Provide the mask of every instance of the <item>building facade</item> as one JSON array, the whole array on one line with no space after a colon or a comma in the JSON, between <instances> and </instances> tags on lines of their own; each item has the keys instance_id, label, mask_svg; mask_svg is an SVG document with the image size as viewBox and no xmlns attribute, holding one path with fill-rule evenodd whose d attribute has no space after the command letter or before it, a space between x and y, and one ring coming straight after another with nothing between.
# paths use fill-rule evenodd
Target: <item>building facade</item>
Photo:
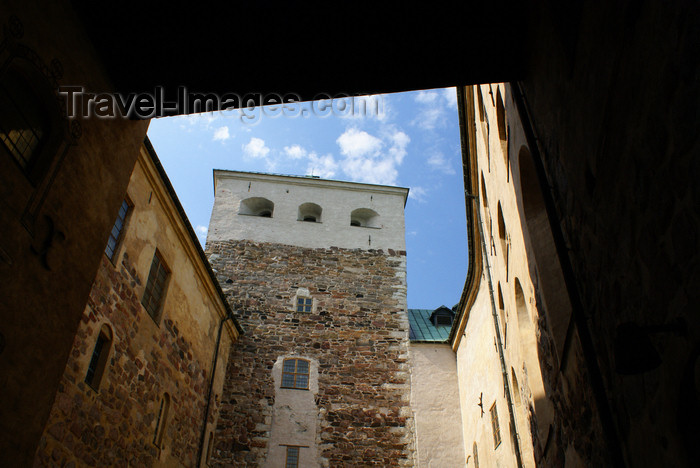
<instances>
[{"instance_id":1,"label":"building facade","mask_svg":"<svg viewBox=\"0 0 700 468\"><path fill-rule=\"evenodd\" d=\"M68 361L34 460L34 466L114 466L193 467L210 458L229 350L242 331L226 302L195 235L150 144L147 140L142 147L108 241L79 326Z\"/></svg>"},{"instance_id":2,"label":"building facade","mask_svg":"<svg viewBox=\"0 0 700 468\"><path fill-rule=\"evenodd\" d=\"M213 461L224 466L413 466L413 420L410 408L410 377L408 351L408 321L406 315L406 260L403 211L408 189L298 177L215 171L215 200L207 242L207 253L233 309L237 312L246 333L231 351L215 441Z\"/></svg>"}]
</instances>

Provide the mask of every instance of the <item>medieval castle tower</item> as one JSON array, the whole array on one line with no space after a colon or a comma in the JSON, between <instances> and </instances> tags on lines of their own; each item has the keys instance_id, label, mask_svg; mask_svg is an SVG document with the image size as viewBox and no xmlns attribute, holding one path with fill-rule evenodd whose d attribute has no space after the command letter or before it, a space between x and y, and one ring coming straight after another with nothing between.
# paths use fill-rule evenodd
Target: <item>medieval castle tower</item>
<instances>
[{"instance_id":1,"label":"medieval castle tower","mask_svg":"<svg viewBox=\"0 0 700 468\"><path fill-rule=\"evenodd\" d=\"M213 461L238 466L411 466L414 448L410 399L404 212L408 189L319 179L217 170L214 174L215 198L207 242L207 253L228 300L246 332L231 350L223 393L218 398L220 417L217 429Z\"/></svg>"}]
</instances>

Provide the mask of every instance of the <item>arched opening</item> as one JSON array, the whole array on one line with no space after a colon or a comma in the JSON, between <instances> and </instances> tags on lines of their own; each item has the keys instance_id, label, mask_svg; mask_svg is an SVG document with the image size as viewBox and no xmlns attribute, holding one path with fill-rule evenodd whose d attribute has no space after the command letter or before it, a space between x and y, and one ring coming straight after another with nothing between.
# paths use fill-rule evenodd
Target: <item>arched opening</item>
<instances>
[{"instance_id":1,"label":"arched opening","mask_svg":"<svg viewBox=\"0 0 700 468\"><path fill-rule=\"evenodd\" d=\"M86 374L85 381L90 387L97 391L99 389L106 367L113 340L112 328L105 323L101 328L96 341Z\"/></svg>"},{"instance_id":2,"label":"arched opening","mask_svg":"<svg viewBox=\"0 0 700 468\"><path fill-rule=\"evenodd\" d=\"M274 203L267 199L262 197L253 197L242 200L240 203L238 215L247 215L272 218L274 210Z\"/></svg>"},{"instance_id":3,"label":"arched opening","mask_svg":"<svg viewBox=\"0 0 700 468\"><path fill-rule=\"evenodd\" d=\"M298 220L308 222L321 222L322 208L318 204L312 203L305 203L300 205L298 209Z\"/></svg>"},{"instance_id":4,"label":"arched opening","mask_svg":"<svg viewBox=\"0 0 700 468\"><path fill-rule=\"evenodd\" d=\"M477 103L480 121L483 122L485 118L484 111L484 105L482 93L481 88L480 86L476 86L477 92Z\"/></svg>"},{"instance_id":5,"label":"arched opening","mask_svg":"<svg viewBox=\"0 0 700 468\"><path fill-rule=\"evenodd\" d=\"M505 222L501 205L499 200L497 209L498 223L498 234L504 259L506 259L508 254L507 249L507 234ZM506 260L506 265L508 261Z\"/></svg>"},{"instance_id":6,"label":"arched opening","mask_svg":"<svg viewBox=\"0 0 700 468\"><path fill-rule=\"evenodd\" d=\"M504 302L502 290L500 282L498 282L497 288L499 313L501 326L503 327L503 335L504 345L507 341L507 322Z\"/></svg>"},{"instance_id":7,"label":"arched opening","mask_svg":"<svg viewBox=\"0 0 700 468\"><path fill-rule=\"evenodd\" d=\"M507 138L506 121L504 103L501 94L500 89L497 90L496 109L497 119L497 123L499 138L502 142L506 142Z\"/></svg>"},{"instance_id":8,"label":"arched opening","mask_svg":"<svg viewBox=\"0 0 700 468\"><path fill-rule=\"evenodd\" d=\"M525 221L535 259L536 269L530 271L531 277L537 279L536 287L542 293L548 325L555 343L558 359L561 360L572 311L563 275L561 269L544 201L533 160L527 148L523 147L519 153L519 162L520 178Z\"/></svg>"},{"instance_id":9,"label":"arched opening","mask_svg":"<svg viewBox=\"0 0 700 468\"><path fill-rule=\"evenodd\" d=\"M537 421L539 440L545 443L553 415L553 408L545 393L538 354L536 331L528 310L526 299L519 279L515 277L515 297L518 325L520 351L527 383L534 402Z\"/></svg>"},{"instance_id":10,"label":"arched opening","mask_svg":"<svg viewBox=\"0 0 700 468\"><path fill-rule=\"evenodd\" d=\"M351 214L350 226L368 227L372 227L376 228L380 227L379 222L379 215L373 210L365 208L360 208L352 211Z\"/></svg>"}]
</instances>

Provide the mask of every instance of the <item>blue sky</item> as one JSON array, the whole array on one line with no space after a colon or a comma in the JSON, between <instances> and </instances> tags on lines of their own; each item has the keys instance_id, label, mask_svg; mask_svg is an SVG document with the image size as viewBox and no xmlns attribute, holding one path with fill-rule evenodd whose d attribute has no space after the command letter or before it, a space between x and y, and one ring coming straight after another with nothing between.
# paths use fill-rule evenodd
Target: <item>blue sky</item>
<instances>
[{"instance_id":1,"label":"blue sky","mask_svg":"<svg viewBox=\"0 0 700 468\"><path fill-rule=\"evenodd\" d=\"M466 228L456 94L454 88L374 96L356 100L353 108L348 101L333 100L333 107L308 103L300 104L289 112L263 110L231 111L156 119L151 121L148 135L203 245L214 199L212 172L213 168L298 175L314 174L323 178L409 187L410 193L405 212L406 223L408 308L435 308L443 304L450 307L458 302L467 272ZM362 113L362 99L368 104Z\"/></svg>"}]
</instances>

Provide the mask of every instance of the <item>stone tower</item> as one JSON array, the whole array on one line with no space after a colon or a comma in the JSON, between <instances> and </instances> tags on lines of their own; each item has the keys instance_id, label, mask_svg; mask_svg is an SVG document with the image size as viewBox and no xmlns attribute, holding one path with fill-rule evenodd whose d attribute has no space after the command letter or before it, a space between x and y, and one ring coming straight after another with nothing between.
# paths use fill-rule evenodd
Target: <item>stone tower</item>
<instances>
[{"instance_id":1,"label":"stone tower","mask_svg":"<svg viewBox=\"0 0 700 468\"><path fill-rule=\"evenodd\" d=\"M207 242L207 253L233 309L237 312L245 334L231 350L224 391L219 400L220 415L211 462L239 466L411 466L414 451L408 361L408 323L406 313L406 260L403 212L409 190L402 188L299 177L216 170L214 174L215 198Z\"/></svg>"}]
</instances>

